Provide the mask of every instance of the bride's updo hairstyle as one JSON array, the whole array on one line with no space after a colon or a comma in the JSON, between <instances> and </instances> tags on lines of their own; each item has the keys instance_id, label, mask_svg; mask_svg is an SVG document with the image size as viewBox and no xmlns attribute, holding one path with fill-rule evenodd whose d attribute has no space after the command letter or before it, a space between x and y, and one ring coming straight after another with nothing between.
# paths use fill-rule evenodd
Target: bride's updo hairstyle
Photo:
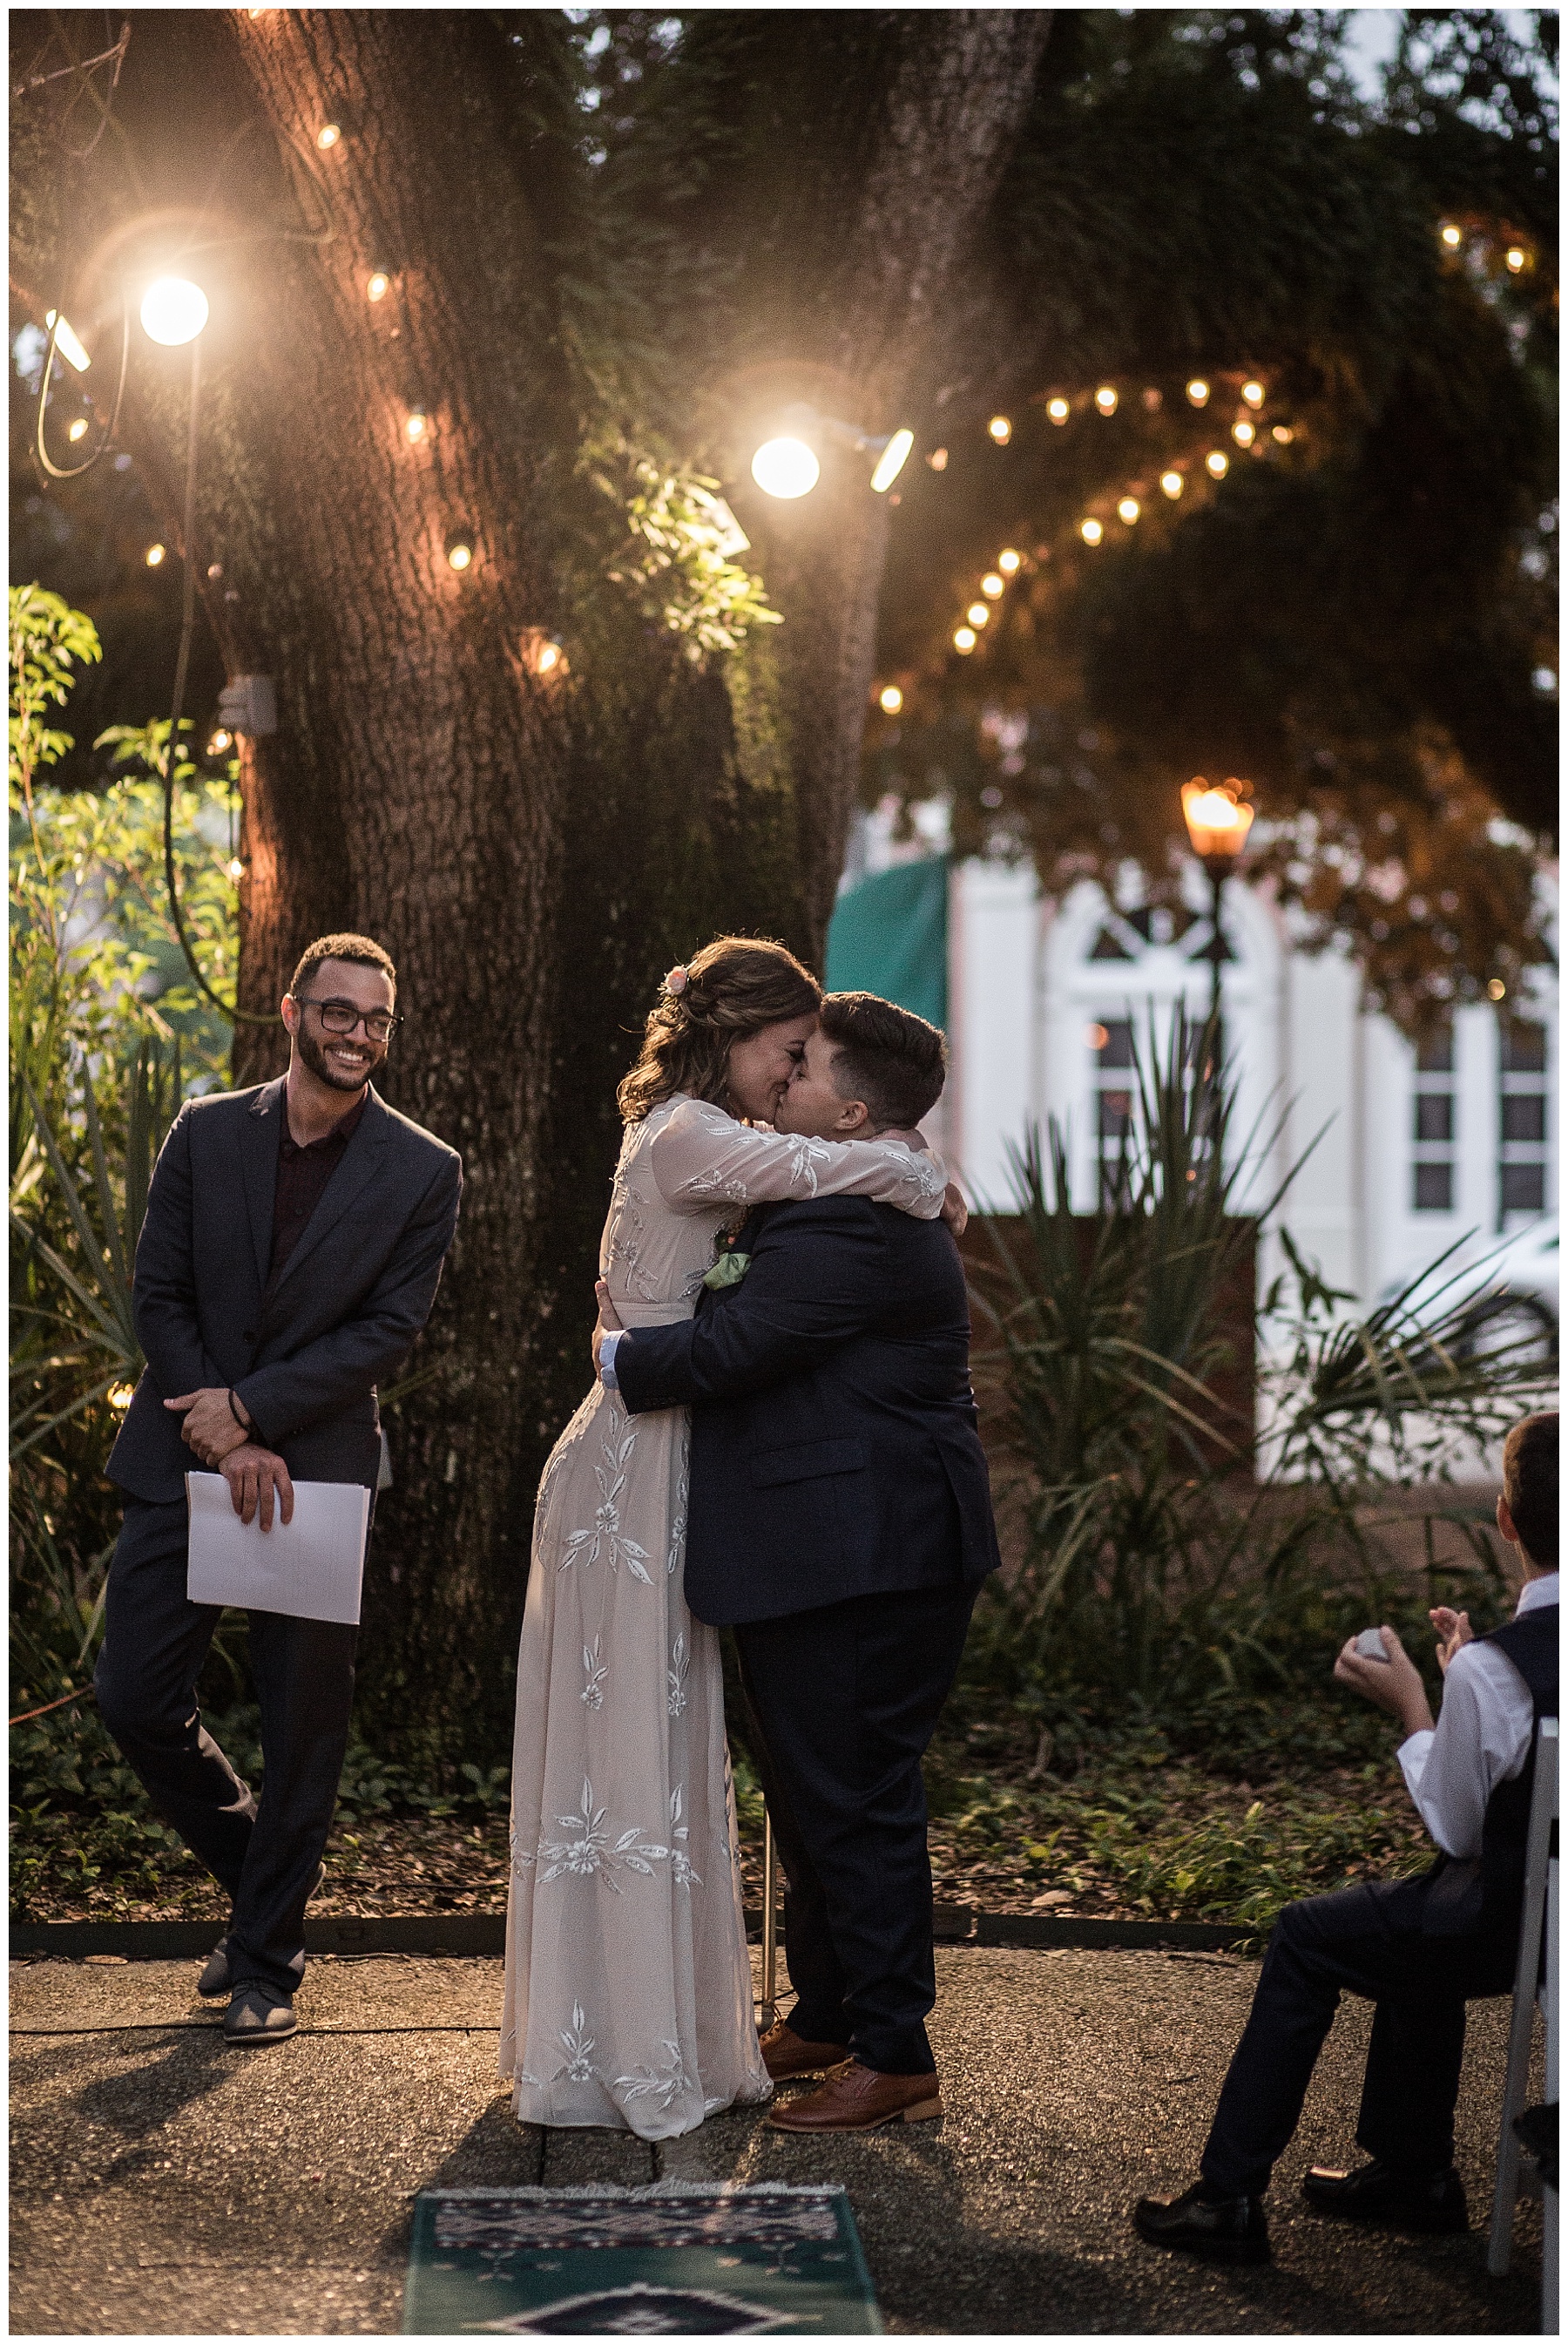
<instances>
[{"instance_id":1,"label":"bride's updo hairstyle","mask_svg":"<svg viewBox=\"0 0 1568 2344\"><path fill-rule=\"evenodd\" d=\"M648 1020L639 1057L619 1086L617 1098L625 1122L639 1123L656 1105L678 1093L726 1106L729 1049L769 1026L816 1013L823 997L817 980L780 943L729 935L709 944L688 964L671 970Z\"/></svg>"}]
</instances>

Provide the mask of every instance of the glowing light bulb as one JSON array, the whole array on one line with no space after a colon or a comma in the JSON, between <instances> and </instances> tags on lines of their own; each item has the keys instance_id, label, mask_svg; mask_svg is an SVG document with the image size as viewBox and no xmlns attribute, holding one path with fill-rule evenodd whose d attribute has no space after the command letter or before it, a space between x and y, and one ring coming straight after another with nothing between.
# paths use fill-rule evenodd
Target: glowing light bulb
<instances>
[{"instance_id":1,"label":"glowing light bulb","mask_svg":"<svg viewBox=\"0 0 1568 2344\"><path fill-rule=\"evenodd\" d=\"M417 408L411 410L406 420L404 428L405 437L410 444L417 444L425 439L429 425L425 410Z\"/></svg>"},{"instance_id":2,"label":"glowing light bulb","mask_svg":"<svg viewBox=\"0 0 1568 2344\"><path fill-rule=\"evenodd\" d=\"M209 754L220 754L231 745L232 736L228 731L220 728L213 735L209 743Z\"/></svg>"},{"instance_id":3,"label":"glowing light bulb","mask_svg":"<svg viewBox=\"0 0 1568 2344\"><path fill-rule=\"evenodd\" d=\"M1216 450L1210 452L1205 459L1206 468L1212 477L1219 479L1223 477L1228 470L1229 460L1223 450Z\"/></svg>"},{"instance_id":4,"label":"glowing light bulb","mask_svg":"<svg viewBox=\"0 0 1568 2344\"><path fill-rule=\"evenodd\" d=\"M939 473L945 470L948 462L948 450L944 447L933 450L926 459L929 468Z\"/></svg>"},{"instance_id":5,"label":"glowing light bulb","mask_svg":"<svg viewBox=\"0 0 1568 2344\"><path fill-rule=\"evenodd\" d=\"M1282 445L1290 445L1293 440L1294 432L1289 426L1276 425L1271 431L1271 436L1274 441Z\"/></svg>"},{"instance_id":6,"label":"glowing light bulb","mask_svg":"<svg viewBox=\"0 0 1568 2344\"><path fill-rule=\"evenodd\" d=\"M995 571L985 575L981 581L981 592L991 601L1000 597L1005 590L1005 581L1002 576Z\"/></svg>"},{"instance_id":7,"label":"glowing light bulb","mask_svg":"<svg viewBox=\"0 0 1568 2344\"><path fill-rule=\"evenodd\" d=\"M985 603L977 601L970 606L966 613L966 619L970 626L977 629L982 628L988 623L990 613L989 608Z\"/></svg>"},{"instance_id":8,"label":"glowing light bulb","mask_svg":"<svg viewBox=\"0 0 1568 2344\"><path fill-rule=\"evenodd\" d=\"M1451 224L1444 224L1440 230L1441 239L1444 246L1451 249L1457 249L1462 242L1462 232L1457 226Z\"/></svg>"},{"instance_id":9,"label":"glowing light bulb","mask_svg":"<svg viewBox=\"0 0 1568 2344\"><path fill-rule=\"evenodd\" d=\"M1505 252L1504 258L1507 268L1513 273L1520 273L1525 268L1527 257L1523 249L1518 247L1512 247Z\"/></svg>"},{"instance_id":10,"label":"glowing light bulb","mask_svg":"<svg viewBox=\"0 0 1568 2344\"><path fill-rule=\"evenodd\" d=\"M908 428L900 428L891 436L871 475L870 487L877 494L885 493L898 478L914 444L914 435Z\"/></svg>"},{"instance_id":11,"label":"glowing light bulb","mask_svg":"<svg viewBox=\"0 0 1568 2344\"><path fill-rule=\"evenodd\" d=\"M338 144L342 135L340 126L335 123L327 123L319 128L315 138L317 149L323 152L329 151Z\"/></svg>"},{"instance_id":12,"label":"glowing light bulb","mask_svg":"<svg viewBox=\"0 0 1568 2344\"><path fill-rule=\"evenodd\" d=\"M1194 378L1186 385L1186 394L1190 401L1194 407L1201 408L1206 404L1210 395L1210 385L1202 378Z\"/></svg>"},{"instance_id":13,"label":"glowing light bulb","mask_svg":"<svg viewBox=\"0 0 1568 2344\"><path fill-rule=\"evenodd\" d=\"M547 642L539 650L537 661L537 672L543 676L552 672L560 662L562 655L560 647L553 642Z\"/></svg>"},{"instance_id":14,"label":"glowing light bulb","mask_svg":"<svg viewBox=\"0 0 1568 2344\"><path fill-rule=\"evenodd\" d=\"M1171 469L1161 474L1160 483L1161 489L1166 497L1172 500L1180 498L1184 485L1181 474Z\"/></svg>"},{"instance_id":15,"label":"glowing light bulb","mask_svg":"<svg viewBox=\"0 0 1568 2344\"><path fill-rule=\"evenodd\" d=\"M1255 409L1260 408L1263 404L1265 394L1264 385L1255 379L1247 381L1242 387L1241 395L1248 405Z\"/></svg>"},{"instance_id":16,"label":"glowing light bulb","mask_svg":"<svg viewBox=\"0 0 1568 2344\"><path fill-rule=\"evenodd\" d=\"M449 541L447 548L447 557L449 566L454 571L461 573L470 567L474 559L474 549L472 541L466 537L458 536Z\"/></svg>"},{"instance_id":17,"label":"glowing light bulb","mask_svg":"<svg viewBox=\"0 0 1568 2344\"><path fill-rule=\"evenodd\" d=\"M952 639L955 650L966 655L973 652L978 639L974 631L967 626L960 626L955 631Z\"/></svg>"},{"instance_id":18,"label":"glowing light bulb","mask_svg":"<svg viewBox=\"0 0 1568 2344\"><path fill-rule=\"evenodd\" d=\"M1103 535L1102 524L1097 520L1091 518L1083 520L1080 526L1080 534L1085 543L1091 547L1100 545Z\"/></svg>"},{"instance_id":19,"label":"glowing light bulb","mask_svg":"<svg viewBox=\"0 0 1568 2344\"><path fill-rule=\"evenodd\" d=\"M156 569L166 560L166 549L161 542L156 542L147 548L144 558L146 567Z\"/></svg>"},{"instance_id":20,"label":"glowing light bulb","mask_svg":"<svg viewBox=\"0 0 1568 2344\"><path fill-rule=\"evenodd\" d=\"M230 859L227 864L227 874L231 882L237 884L244 874L245 866L242 859L236 856Z\"/></svg>"},{"instance_id":21,"label":"glowing light bulb","mask_svg":"<svg viewBox=\"0 0 1568 2344\"><path fill-rule=\"evenodd\" d=\"M1095 392L1095 405L1100 413L1106 416L1115 413L1118 404L1118 394L1114 388L1110 386L1102 386Z\"/></svg>"},{"instance_id":22,"label":"glowing light bulb","mask_svg":"<svg viewBox=\"0 0 1568 2344\"><path fill-rule=\"evenodd\" d=\"M1504 981L1499 978L1494 978L1489 981L1486 988L1489 998L1495 1002L1503 1000L1506 996L1507 988Z\"/></svg>"},{"instance_id":23,"label":"glowing light bulb","mask_svg":"<svg viewBox=\"0 0 1568 2344\"><path fill-rule=\"evenodd\" d=\"M900 688L894 684L883 686L879 695L879 703L883 712L890 716L898 715L903 705L903 695Z\"/></svg>"},{"instance_id":24,"label":"glowing light bulb","mask_svg":"<svg viewBox=\"0 0 1568 2344\"><path fill-rule=\"evenodd\" d=\"M194 340L207 324L210 305L201 288L190 280L171 276L158 278L146 288L140 308L141 324L150 338L164 347L177 347Z\"/></svg>"},{"instance_id":25,"label":"glowing light bulb","mask_svg":"<svg viewBox=\"0 0 1568 2344\"><path fill-rule=\"evenodd\" d=\"M372 303L377 303L385 298L390 287L390 278L386 271L378 269L372 272L367 281L366 291L367 299Z\"/></svg>"},{"instance_id":26,"label":"glowing light bulb","mask_svg":"<svg viewBox=\"0 0 1568 2344\"><path fill-rule=\"evenodd\" d=\"M1117 509L1120 519L1128 526L1134 524L1140 516L1141 507L1139 500L1135 497L1126 496L1119 501Z\"/></svg>"},{"instance_id":27,"label":"glowing light bulb","mask_svg":"<svg viewBox=\"0 0 1568 2344\"><path fill-rule=\"evenodd\" d=\"M89 370L91 360L67 320L52 308L45 312L45 324L55 330L55 349L78 373Z\"/></svg>"},{"instance_id":28,"label":"glowing light bulb","mask_svg":"<svg viewBox=\"0 0 1568 2344\"><path fill-rule=\"evenodd\" d=\"M85 418L76 418L69 426L67 437L72 443L77 442L85 436L88 427Z\"/></svg>"},{"instance_id":29,"label":"glowing light bulb","mask_svg":"<svg viewBox=\"0 0 1568 2344\"><path fill-rule=\"evenodd\" d=\"M1020 552L1013 549L1006 548L998 556L998 568L1005 576L1011 577L1020 570L1022 558Z\"/></svg>"},{"instance_id":30,"label":"glowing light bulb","mask_svg":"<svg viewBox=\"0 0 1568 2344\"><path fill-rule=\"evenodd\" d=\"M798 438L786 436L770 440L759 448L753 457L750 469L753 480L764 492L779 500L790 500L809 493L820 479L820 465L814 451Z\"/></svg>"},{"instance_id":31,"label":"glowing light bulb","mask_svg":"<svg viewBox=\"0 0 1568 2344\"><path fill-rule=\"evenodd\" d=\"M1254 425L1249 420L1242 419L1236 421L1232 427L1232 437L1241 447L1251 447L1256 436Z\"/></svg>"},{"instance_id":32,"label":"glowing light bulb","mask_svg":"<svg viewBox=\"0 0 1568 2344\"><path fill-rule=\"evenodd\" d=\"M988 425L989 435L994 442L1000 446L1009 444L1012 429L1010 419L1002 415L996 415L991 418Z\"/></svg>"},{"instance_id":33,"label":"glowing light bulb","mask_svg":"<svg viewBox=\"0 0 1568 2344\"><path fill-rule=\"evenodd\" d=\"M1064 398L1058 396L1050 399L1047 403L1046 410L1049 418L1053 424L1060 426L1065 424L1070 414L1070 402Z\"/></svg>"},{"instance_id":34,"label":"glowing light bulb","mask_svg":"<svg viewBox=\"0 0 1568 2344\"><path fill-rule=\"evenodd\" d=\"M122 1413L128 1409L135 1395L135 1387L129 1383L119 1383L111 1387L106 1395L109 1407L117 1413Z\"/></svg>"}]
</instances>

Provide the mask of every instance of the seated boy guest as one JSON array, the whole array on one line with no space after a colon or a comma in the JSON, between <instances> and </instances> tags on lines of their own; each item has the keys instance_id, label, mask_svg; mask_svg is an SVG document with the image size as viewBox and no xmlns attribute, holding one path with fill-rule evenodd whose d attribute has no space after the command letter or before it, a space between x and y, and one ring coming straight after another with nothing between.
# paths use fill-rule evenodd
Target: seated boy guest
<instances>
[{"instance_id":1,"label":"seated boy guest","mask_svg":"<svg viewBox=\"0 0 1568 2344\"><path fill-rule=\"evenodd\" d=\"M1372 2161L1349 2173L1315 2167L1302 2180L1308 2204L1328 2216L1423 2231L1463 2230L1468 2220L1464 2192L1452 2156L1468 1997L1510 1993L1515 1973L1536 1723L1558 1713L1558 1414L1526 1417L1506 1438L1497 1524L1523 1567L1523 1585L1513 1622L1476 1641L1466 1615L1441 1606L1432 1612L1445 1687L1435 1729L1420 1675L1390 1627L1380 1630L1387 1662L1359 1657L1352 1638L1340 1653L1333 1674L1396 1716L1405 1731L1399 1754L1408 1791L1441 1853L1428 1873L1412 1880L1365 1884L1287 1906L1273 1931L1247 2025L1223 2086L1195 2185L1173 2200L1141 2199L1133 2218L1143 2239L1221 2261L1261 2261L1270 2253L1261 2196L1299 2119L1307 2086L1342 1991L1362 1995L1375 2005L1356 2139Z\"/></svg>"}]
</instances>

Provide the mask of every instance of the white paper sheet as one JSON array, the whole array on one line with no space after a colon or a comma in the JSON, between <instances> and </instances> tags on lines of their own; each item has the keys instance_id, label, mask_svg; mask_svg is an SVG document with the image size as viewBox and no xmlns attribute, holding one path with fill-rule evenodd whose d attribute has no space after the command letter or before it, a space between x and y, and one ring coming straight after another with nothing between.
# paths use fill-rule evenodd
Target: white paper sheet
<instances>
[{"instance_id":1,"label":"white paper sheet","mask_svg":"<svg viewBox=\"0 0 1568 2344\"><path fill-rule=\"evenodd\" d=\"M247 1527L235 1510L228 1484L221 1474L192 1472L186 1475L190 1521L186 1594L191 1601L276 1612L295 1617L357 1624L370 1492L362 1485L295 1480L293 1519L285 1526L276 1501L270 1531L261 1531L259 1510Z\"/></svg>"}]
</instances>

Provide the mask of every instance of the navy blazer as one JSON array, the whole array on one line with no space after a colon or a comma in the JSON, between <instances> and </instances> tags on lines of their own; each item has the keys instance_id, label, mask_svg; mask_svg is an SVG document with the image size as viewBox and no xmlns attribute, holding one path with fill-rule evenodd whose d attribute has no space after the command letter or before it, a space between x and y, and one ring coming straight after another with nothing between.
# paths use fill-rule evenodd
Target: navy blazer
<instances>
[{"instance_id":1,"label":"navy blazer","mask_svg":"<svg viewBox=\"0 0 1568 2344\"><path fill-rule=\"evenodd\" d=\"M695 1318L673 1326L635 1329L616 1349L615 1373L625 1405L632 1413L690 1404L693 1414L685 1592L694 1615L715 1625L774 1618L869 1593L978 1584L1000 1561L969 1368L970 1319L961 1261L945 1222L921 1222L889 1206L849 1196L759 1207L737 1241L751 1265L738 1286L703 1295Z\"/></svg>"},{"instance_id":2,"label":"navy blazer","mask_svg":"<svg viewBox=\"0 0 1568 2344\"><path fill-rule=\"evenodd\" d=\"M136 1330L147 1363L108 1462L108 1477L134 1496L159 1503L184 1498L186 1472L198 1466L164 1399L211 1386L232 1387L254 1420L257 1434L299 1479L376 1484L381 1450L376 1384L396 1370L427 1320L456 1225L461 1187L461 1157L437 1138L387 1106L371 1087L365 1112L270 1294L266 1290L285 1083L282 1077L261 1087L186 1101L157 1157L136 1255L133 1294Z\"/></svg>"}]
</instances>

